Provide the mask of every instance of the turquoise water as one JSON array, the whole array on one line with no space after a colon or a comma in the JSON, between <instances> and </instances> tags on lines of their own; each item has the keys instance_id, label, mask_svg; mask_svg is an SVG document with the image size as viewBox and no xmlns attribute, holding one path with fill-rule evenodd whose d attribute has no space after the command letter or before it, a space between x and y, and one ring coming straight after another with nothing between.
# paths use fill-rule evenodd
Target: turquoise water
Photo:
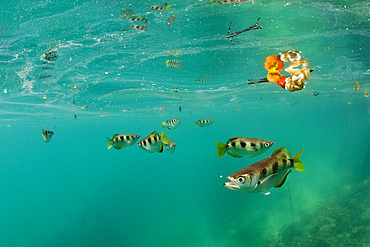
<instances>
[{"instance_id":1,"label":"turquoise water","mask_svg":"<svg viewBox=\"0 0 370 247\"><path fill-rule=\"evenodd\" d=\"M147 8L162 3L155 1L66 1L60 2L38 1L6 1L2 4L0 28L0 103L1 149L0 166L0 246L299 246L332 246L352 246L370 245L367 204L370 150L370 97L365 97L370 88L369 34L370 4L364 1L255 1L234 5L208 4L204 1L173 1L170 11L156 12ZM272 188L269 195L240 193L223 187L226 177L238 170L271 155L273 149L284 146L294 154L305 148L301 158L307 172L292 171L282 188ZM287 91L270 82L251 85L247 81L266 78L265 57L289 50L300 50L314 71L304 89L296 92ZM118 134L140 134L142 139L155 130L161 132L161 121L181 117L181 125L175 130L165 130L167 136L177 144L176 153L147 153L135 145L123 150L107 149L105 138ZM235 136L267 139L276 142L272 148L258 157L237 159L227 155L218 159L215 141L225 142ZM144 24L119 18L121 8L134 10L136 14L149 19L148 33L135 31L128 24ZM232 20L231 32L240 31L254 25L259 17L263 29L244 32L233 38L234 45L225 37ZM205 128L193 127L197 119L216 119L211 126ZM165 59L182 60L182 69L166 68ZM41 135L42 129L52 130L55 136L46 144ZM178 58L166 54L165 50L181 50L184 54ZM55 61L47 61L44 54L49 51L56 55ZM177 15L172 27L167 26L167 18ZM360 86L356 92L354 82L358 82Z\"/></svg>"}]
</instances>

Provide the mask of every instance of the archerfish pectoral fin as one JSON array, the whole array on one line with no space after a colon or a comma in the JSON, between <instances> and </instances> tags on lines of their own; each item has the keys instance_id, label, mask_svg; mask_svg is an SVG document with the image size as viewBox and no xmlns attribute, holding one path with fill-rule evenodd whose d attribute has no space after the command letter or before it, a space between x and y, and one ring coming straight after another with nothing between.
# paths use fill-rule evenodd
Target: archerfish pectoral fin
<instances>
[{"instance_id":1,"label":"archerfish pectoral fin","mask_svg":"<svg viewBox=\"0 0 370 247\"><path fill-rule=\"evenodd\" d=\"M281 187L285 182L288 175L292 170L289 170L285 175L278 183L279 184L277 184L273 187L277 188Z\"/></svg>"},{"instance_id":2,"label":"archerfish pectoral fin","mask_svg":"<svg viewBox=\"0 0 370 247\"><path fill-rule=\"evenodd\" d=\"M270 188L276 185L274 183L273 185L274 179L274 178L276 174L271 174L260 182L260 186L262 186L266 188Z\"/></svg>"},{"instance_id":3,"label":"archerfish pectoral fin","mask_svg":"<svg viewBox=\"0 0 370 247\"><path fill-rule=\"evenodd\" d=\"M233 151L228 150L227 153L233 157L237 158L241 158L243 156L240 156L232 152Z\"/></svg>"}]
</instances>

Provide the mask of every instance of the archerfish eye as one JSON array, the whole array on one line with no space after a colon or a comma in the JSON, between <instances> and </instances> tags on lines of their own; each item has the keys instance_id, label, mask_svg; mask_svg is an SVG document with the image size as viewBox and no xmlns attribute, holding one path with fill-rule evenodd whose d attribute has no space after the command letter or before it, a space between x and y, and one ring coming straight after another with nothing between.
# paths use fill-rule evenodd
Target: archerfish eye
<instances>
[{"instance_id":1,"label":"archerfish eye","mask_svg":"<svg viewBox=\"0 0 370 247\"><path fill-rule=\"evenodd\" d=\"M239 179L238 180L240 184L243 184L245 182L245 178L241 176L237 178Z\"/></svg>"},{"instance_id":2,"label":"archerfish eye","mask_svg":"<svg viewBox=\"0 0 370 247\"><path fill-rule=\"evenodd\" d=\"M264 145L267 149L270 145L269 143L265 143Z\"/></svg>"}]
</instances>

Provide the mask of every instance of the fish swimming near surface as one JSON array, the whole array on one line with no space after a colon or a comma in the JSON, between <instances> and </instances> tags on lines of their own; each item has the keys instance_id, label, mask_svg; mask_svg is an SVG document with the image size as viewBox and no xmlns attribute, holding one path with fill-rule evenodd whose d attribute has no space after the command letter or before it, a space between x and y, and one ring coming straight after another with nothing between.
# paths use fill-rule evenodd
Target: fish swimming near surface
<instances>
[{"instance_id":1,"label":"fish swimming near surface","mask_svg":"<svg viewBox=\"0 0 370 247\"><path fill-rule=\"evenodd\" d=\"M226 152L230 155L237 158L245 157L249 157L249 158L258 156L262 154L268 150L275 143L270 141L262 139L252 138L235 137L229 139L226 144L216 141L217 154L220 159Z\"/></svg>"},{"instance_id":2,"label":"fish swimming near surface","mask_svg":"<svg viewBox=\"0 0 370 247\"><path fill-rule=\"evenodd\" d=\"M211 125L215 120L211 119L201 119L196 122L195 123L195 127L199 126L200 127L207 127Z\"/></svg>"},{"instance_id":3,"label":"fish swimming near surface","mask_svg":"<svg viewBox=\"0 0 370 247\"><path fill-rule=\"evenodd\" d=\"M42 129L42 133L43 139L46 141L44 142L49 142L53 136L54 135L53 131L47 130Z\"/></svg>"},{"instance_id":4,"label":"fish swimming near surface","mask_svg":"<svg viewBox=\"0 0 370 247\"><path fill-rule=\"evenodd\" d=\"M181 121L181 119L170 119L165 122L161 121L161 125L162 129L165 129L166 127L171 130L174 129L176 129L179 125Z\"/></svg>"},{"instance_id":5,"label":"fish swimming near surface","mask_svg":"<svg viewBox=\"0 0 370 247\"><path fill-rule=\"evenodd\" d=\"M107 147L108 151L113 145L114 148L118 150L123 148L127 148L133 145L140 137L140 135L132 134L116 134L114 135L113 135L112 139L106 137Z\"/></svg>"},{"instance_id":6,"label":"fish swimming near surface","mask_svg":"<svg viewBox=\"0 0 370 247\"><path fill-rule=\"evenodd\" d=\"M151 152L149 153L159 152L159 153L163 152L163 144L169 144L169 140L163 131L160 137L156 131L153 131L150 135L141 140L137 145L139 147L146 151Z\"/></svg>"},{"instance_id":7,"label":"fish swimming near surface","mask_svg":"<svg viewBox=\"0 0 370 247\"><path fill-rule=\"evenodd\" d=\"M280 147L275 150L271 156L255 163L240 170L227 177L230 182L226 182L223 186L232 190L250 193L262 193L266 195L270 194L269 189L273 187L278 188L282 186L286 180L288 174L294 169L300 171L306 171L300 158L301 155L304 150L301 151L293 157L289 151L284 147Z\"/></svg>"},{"instance_id":8,"label":"fish swimming near surface","mask_svg":"<svg viewBox=\"0 0 370 247\"><path fill-rule=\"evenodd\" d=\"M56 52L54 51L47 51L49 52L45 52L44 56L45 55L44 59L50 61L55 61L57 57Z\"/></svg>"},{"instance_id":9,"label":"fish swimming near surface","mask_svg":"<svg viewBox=\"0 0 370 247\"><path fill-rule=\"evenodd\" d=\"M176 50L165 50L165 54L170 55L176 57L181 57L183 55L183 51L182 50L178 50L174 49Z\"/></svg>"},{"instance_id":10,"label":"fish swimming near surface","mask_svg":"<svg viewBox=\"0 0 370 247\"><path fill-rule=\"evenodd\" d=\"M167 19L168 27L172 27L174 22L177 17L177 15L173 15Z\"/></svg>"},{"instance_id":11,"label":"fish swimming near surface","mask_svg":"<svg viewBox=\"0 0 370 247\"><path fill-rule=\"evenodd\" d=\"M53 70L55 68L49 67L42 67L42 70Z\"/></svg>"},{"instance_id":12,"label":"fish swimming near surface","mask_svg":"<svg viewBox=\"0 0 370 247\"><path fill-rule=\"evenodd\" d=\"M172 8L172 4L168 5L167 3L162 4L164 5L158 6L154 6L148 7L149 9L159 11L170 10Z\"/></svg>"},{"instance_id":13,"label":"fish swimming near surface","mask_svg":"<svg viewBox=\"0 0 370 247\"><path fill-rule=\"evenodd\" d=\"M165 148L172 154L175 152L176 148L176 143L171 140L170 139L168 144L164 144Z\"/></svg>"},{"instance_id":14,"label":"fish swimming near surface","mask_svg":"<svg viewBox=\"0 0 370 247\"><path fill-rule=\"evenodd\" d=\"M43 79L51 77L51 75L43 75L38 77L40 78L38 79Z\"/></svg>"},{"instance_id":15,"label":"fish swimming near surface","mask_svg":"<svg viewBox=\"0 0 370 247\"><path fill-rule=\"evenodd\" d=\"M144 31L148 31L148 27L150 26L146 25L140 25L128 24L130 25L126 25L137 31L142 31L140 32Z\"/></svg>"},{"instance_id":16,"label":"fish swimming near surface","mask_svg":"<svg viewBox=\"0 0 370 247\"><path fill-rule=\"evenodd\" d=\"M120 12L120 17L127 20L141 22L147 24L148 24L148 19L144 17L141 17L137 15L135 15L135 11L131 10L121 9Z\"/></svg>"},{"instance_id":17,"label":"fish swimming near surface","mask_svg":"<svg viewBox=\"0 0 370 247\"><path fill-rule=\"evenodd\" d=\"M165 62L164 62L166 66L166 68L168 67L178 69L183 69L180 67L177 66L183 66L182 61L180 60L175 60L165 59Z\"/></svg>"},{"instance_id":18,"label":"fish swimming near surface","mask_svg":"<svg viewBox=\"0 0 370 247\"><path fill-rule=\"evenodd\" d=\"M226 5L232 5L239 4L250 1L251 0L221 0L217 1L209 0L207 1L208 5L210 3L216 3ZM252 1L253 3L253 0Z\"/></svg>"}]
</instances>

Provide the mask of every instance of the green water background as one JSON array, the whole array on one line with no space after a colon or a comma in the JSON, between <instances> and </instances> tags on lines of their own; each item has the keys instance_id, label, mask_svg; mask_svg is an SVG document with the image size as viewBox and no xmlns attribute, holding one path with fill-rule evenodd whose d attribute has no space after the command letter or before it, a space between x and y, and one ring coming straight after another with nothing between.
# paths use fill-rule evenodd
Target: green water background
<instances>
[{"instance_id":1,"label":"green water background","mask_svg":"<svg viewBox=\"0 0 370 247\"><path fill-rule=\"evenodd\" d=\"M355 185L368 177L370 118L369 98L363 97L363 91L368 89L369 5L363 2L293 2L289 5L282 1L246 3L234 6L225 6L198 1L174 2L173 12L149 13L146 6L158 4L152 1L131 3L78 1L65 3L25 2L21 4L8 1L2 13L2 91L7 88L8 94L1 94L1 125L0 234L0 246L234 246L247 245L262 246L279 235L279 229L291 223L298 229L303 228L300 219L314 212L317 208L338 195L351 192ZM226 176L271 154L274 148L285 146L293 155L305 148L301 157L307 172L291 172L284 187L272 190L270 195L238 193L222 187ZM273 84L247 85L247 79L265 78L264 57L291 49L301 50L314 70L305 90L292 93L283 90ZM160 122L170 118L181 118L182 122L177 130L166 130L166 135L178 145L175 153L149 154L135 146L123 150L106 150L105 137L118 133L148 135L155 130L160 133ZM215 141L225 142L235 136L261 138L276 142L271 149L259 157L236 159L227 155L219 159L216 154ZM149 33L121 32L131 23L118 17L120 8L131 8L152 21ZM57 57L51 77L44 80L37 79L46 73L42 70L42 55L53 40ZM168 69L163 63L166 49L183 49L184 70ZM235 37L233 46L225 37L231 19L235 30L240 30L254 24L259 17L262 30L248 32ZM194 128L194 122L202 118L216 119L208 128ZM41 128L54 130L55 135L48 144L41 137ZM173 14L179 14L172 30L166 27L165 19ZM211 81L197 82L198 75L211 75ZM354 92L354 81L360 82L360 90ZM344 56L351 61L351 69L346 65ZM339 66L341 73L334 73Z\"/></svg>"}]
</instances>

